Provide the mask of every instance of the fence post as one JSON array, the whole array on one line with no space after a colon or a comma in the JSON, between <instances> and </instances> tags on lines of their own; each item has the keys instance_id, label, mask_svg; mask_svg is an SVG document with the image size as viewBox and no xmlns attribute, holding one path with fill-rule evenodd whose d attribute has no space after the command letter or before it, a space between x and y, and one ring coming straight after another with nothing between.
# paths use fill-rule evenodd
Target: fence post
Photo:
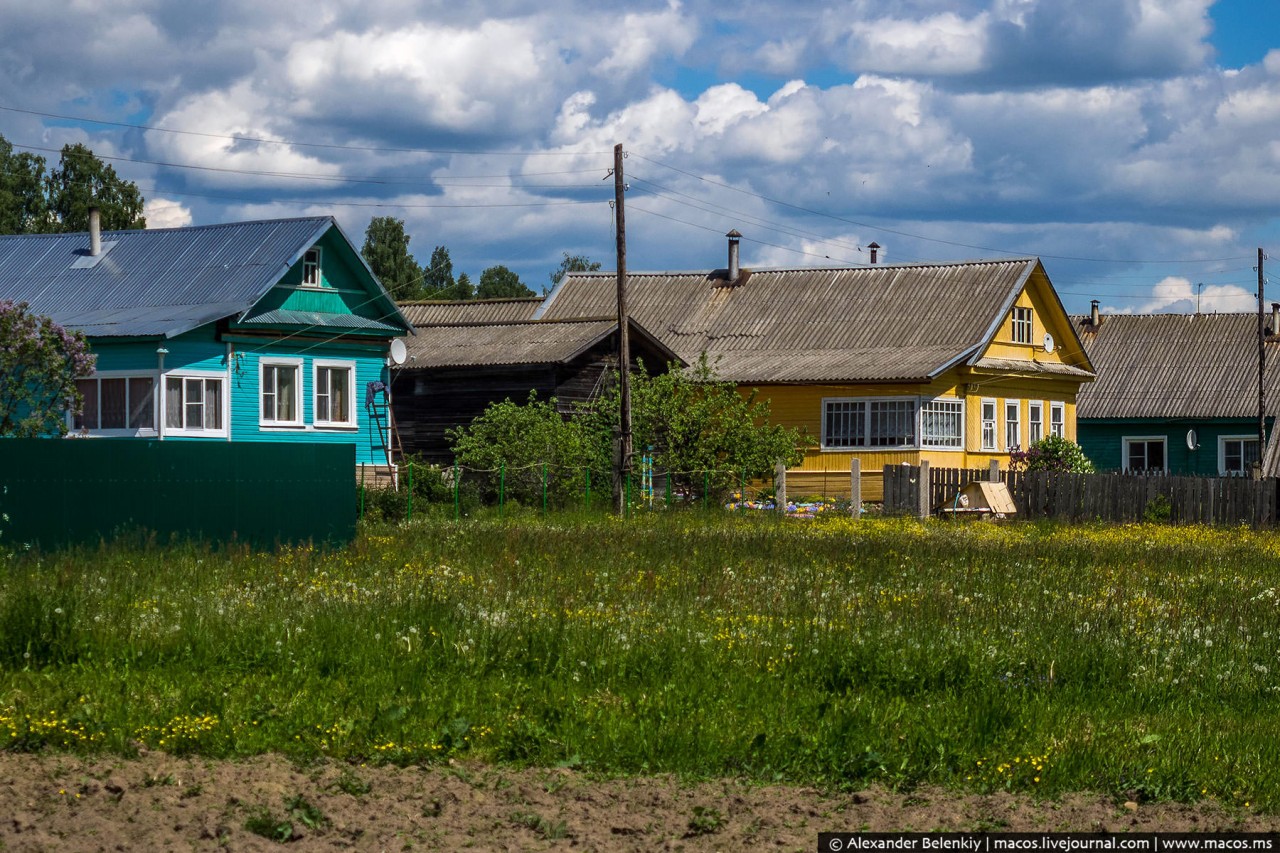
<instances>
[{"instance_id":1,"label":"fence post","mask_svg":"<svg viewBox=\"0 0 1280 853\"><path fill-rule=\"evenodd\" d=\"M707 508L709 488L709 471L704 471L704 478L703 507L704 512Z\"/></svg>"},{"instance_id":2,"label":"fence post","mask_svg":"<svg viewBox=\"0 0 1280 853\"><path fill-rule=\"evenodd\" d=\"M590 475L591 471L589 467L585 469L585 486L584 509L589 509L590 505Z\"/></svg>"},{"instance_id":3,"label":"fence post","mask_svg":"<svg viewBox=\"0 0 1280 853\"><path fill-rule=\"evenodd\" d=\"M786 466L780 459L775 465L775 510L784 515L786 515L787 503Z\"/></svg>"},{"instance_id":4,"label":"fence post","mask_svg":"<svg viewBox=\"0 0 1280 853\"><path fill-rule=\"evenodd\" d=\"M504 514L505 496L505 460L500 463L500 477L499 500L499 518L502 519Z\"/></svg>"},{"instance_id":5,"label":"fence post","mask_svg":"<svg viewBox=\"0 0 1280 853\"><path fill-rule=\"evenodd\" d=\"M931 486L929 461L922 460L919 467L918 480L918 492L916 514L919 519L928 519L931 513Z\"/></svg>"},{"instance_id":6,"label":"fence post","mask_svg":"<svg viewBox=\"0 0 1280 853\"><path fill-rule=\"evenodd\" d=\"M625 474L625 486L624 495L623 518L630 518L631 504L632 474L628 470Z\"/></svg>"},{"instance_id":7,"label":"fence post","mask_svg":"<svg viewBox=\"0 0 1280 853\"><path fill-rule=\"evenodd\" d=\"M543 514L545 515L547 511L547 463L544 462L542 466L542 504Z\"/></svg>"},{"instance_id":8,"label":"fence post","mask_svg":"<svg viewBox=\"0 0 1280 853\"><path fill-rule=\"evenodd\" d=\"M365 502L365 465L361 463L360 470L360 481L359 504L359 518L363 521Z\"/></svg>"},{"instance_id":9,"label":"fence post","mask_svg":"<svg viewBox=\"0 0 1280 853\"><path fill-rule=\"evenodd\" d=\"M862 501L861 463L859 458L853 458L850 465L851 488L850 511L853 518L857 519L861 517Z\"/></svg>"},{"instance_id":10,"label":"fence post","mask_svg":"<svg viewBox=\"0 0 1280 853\"><path fill-rule=\"evenodd\" d=\"M1000 463L999 459L991 459L989 466L988 481L994 483L1001 482Z\"/></svg>"},{"instance_id":11,"label":"fence post","mask_svg":"<svg viewBox=\"0 0 1280 853\"><path fill-rule=\"evenodd\" d=\"M745 469L743 469L740 474L739 505L739 511L744 512L746 511L746 500L747 502L745 487Z\"/></svg>"},{"instance_id":12,"label":"fence post","mask_svg":"<svg viewBox=\"0 0 1280 853\"><path fill-rule=\"evenodd\" d=\"M455 461L453 472L453 492L455 516L455 521L459 520L460 516L459 485L460 469Z\"/></svg>"},{"instance_id":13,"label":"fence post","mask_svg":"<svg viewBox=\"0 0 1280 853\"><path fill-rule=\"evenodd\" d=\"M413 464L411 459L407 463L408 478L407 499L407 521L412 521L413 488Z\"/></svg>"},{"instance_id":14,"label":"fence post","mask_svg":"<svg viewBox=\"0 0 1280 853\"><path fill-rule=\"evenodd\" d=\"M672 499L672 491L671 474L669 469L664 476L665 507L670 508Z\"/></svg>"}]
</instances>

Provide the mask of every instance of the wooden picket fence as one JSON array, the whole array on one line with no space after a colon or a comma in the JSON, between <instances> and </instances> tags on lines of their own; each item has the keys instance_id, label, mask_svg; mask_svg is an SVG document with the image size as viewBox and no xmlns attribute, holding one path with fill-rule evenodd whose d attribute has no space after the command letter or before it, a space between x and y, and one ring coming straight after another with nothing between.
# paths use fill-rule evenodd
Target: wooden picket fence
<instances>
[{"instance_id":1,"label":"wooden picket fence","mask_svg":"<svg viewBox=\"0 0 1280 853\"><path fill-rule=\"evenodd\" d=\"M1119 474L1079 474L1048 472L1020 472L998 471L998 479L1006 484L1022 519L1050 518L1073 522L1094 521L1130 522L1148 520L1164 520L1176 524L1248 525L1255 528L1275 527L1280 521L1280 481L1274 478L1155 476ZM928 469L928 499L921 494L922 468L902 465L884 467L885 513L921 515L946 505L964 485L975 480L992 480L992 469Z\"/></svg>"}]
</instances>

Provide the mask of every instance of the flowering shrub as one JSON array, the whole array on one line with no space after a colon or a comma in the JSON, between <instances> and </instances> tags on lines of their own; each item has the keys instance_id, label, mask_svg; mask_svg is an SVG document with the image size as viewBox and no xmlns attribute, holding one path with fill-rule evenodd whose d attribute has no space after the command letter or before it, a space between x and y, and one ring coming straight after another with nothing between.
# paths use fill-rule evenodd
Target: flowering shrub
<instances>
[{"instance_id":1,"label":"flowering shrub","mask_svg":"<svg viewBox=\"0 0 1280 853\"><path fill-rule=\"evenodd\" d=\"M74 380L92 375L96 357L90 353L83 334L67 330L50 319L30 313L25 304L0 299L0 436L27 437L66 433L65 413L69 407L77 413L83 402Z\"/></svg>"},{"instance_id":2,"label":"flowering shrub","mask_svg":"<svg viewBox=\"0 0 1280 853\"><path fill-rule=\"evenodd\" d=\"M1016 471L1050 471L1080 473L1092 473L1096 469L1078 444L1059 436L1049 435L1033 443L1025 450L1011 452L1011 468Z\"/></svg>"}]
</instances>

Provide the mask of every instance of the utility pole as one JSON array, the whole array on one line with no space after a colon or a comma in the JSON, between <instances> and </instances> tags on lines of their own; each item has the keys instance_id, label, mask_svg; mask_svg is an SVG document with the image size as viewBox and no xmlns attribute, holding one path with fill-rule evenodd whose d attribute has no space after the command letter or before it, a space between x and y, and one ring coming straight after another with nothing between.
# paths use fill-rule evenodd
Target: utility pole
<instances>
[{"instance_id":1,"label":"utility pole","mask_svg":"<svg viewBox=\"0 0 1280 853\"><path fill-rule=\"evenodd\" d=\"M619 332L618 360L620 384L620 419L618 439L615 451L613 485L614 509L620 516L626 512L626 478L631 466L632 454L631 404L629 374L630 355L627 301L626 296L626 252L624 195L626 187L623 174L624 147L619 142L614 149L614 172L617 266L617 308Z\"/></svg>"},{"instance_id":2,"label":"utility pole","mask_svg":"<svg viewBox=\"0 0 1280 853\"><path fill-rule=\"evenodd\" d=\"M1263 249L1259 247L1257 264L1258 306L1258 455L1259 473L1265 445L1265 396L1264 383L1265 361L1264 292L1264 254Z\"/></svg>"}]
</instances>

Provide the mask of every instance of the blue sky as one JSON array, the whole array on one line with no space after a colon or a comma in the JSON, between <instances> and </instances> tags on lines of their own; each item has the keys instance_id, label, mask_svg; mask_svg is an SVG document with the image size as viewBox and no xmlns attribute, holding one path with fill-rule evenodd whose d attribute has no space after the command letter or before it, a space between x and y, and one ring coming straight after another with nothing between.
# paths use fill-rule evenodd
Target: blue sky
<instances>
[{"instance_id":1,"label":"blue sky","mask_svg":"<svg viewBox=\"0 0 1280 853\"><path fill-rule=\"evenodd\" d=\"M474 280L486 266L505 263L537 291L566 251L613 265L611 154L615 142L626 147L628 259L630 269L706 269L724 265L726 231L743 232L743 262L755 268L865 264L867 243L878 242L889 262L926 262L1015 255L1040 255L1068 310L1083 312L1096 297L1107 311L1193 310L1198 292L1204 310L1251 310L1255 296L1257 248L1280 250L1280 51L1280 4L1267 0L878 0L713 3L708 0L514 0L466 5L430 0L191 0L121 0L107 7L52 0L8 9L0 36L0 134L17 146L51 158L67 142L84 142L142 188L152 227L331 212L358 244L372 215L404 218L420 262L441 244ZM1266 294L1280 301L1280 278Z\"/></svg>"}]
</instances>

